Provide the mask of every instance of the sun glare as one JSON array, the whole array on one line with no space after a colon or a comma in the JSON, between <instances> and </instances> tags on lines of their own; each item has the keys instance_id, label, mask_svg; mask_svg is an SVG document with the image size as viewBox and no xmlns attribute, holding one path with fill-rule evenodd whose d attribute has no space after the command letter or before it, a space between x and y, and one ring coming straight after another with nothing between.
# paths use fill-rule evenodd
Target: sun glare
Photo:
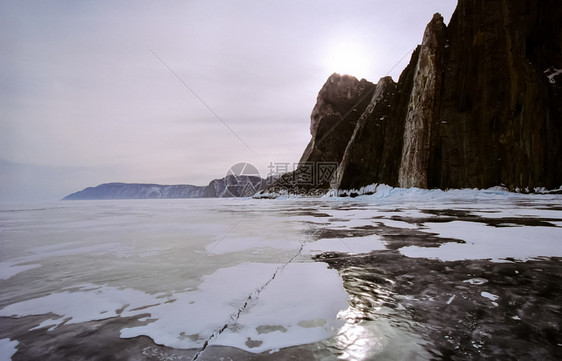
<instances>
[{"instance_id":1,"label":"sun glare","mask_svg":"<svg viewBox=\"0 0 562 361\"><path fill-rule=\"evenodd\" d=\"M343 42L343 41L334 45L330 51L326 59L326 66L330 73L336 73L352 75L359 79L367 77L369 66L370 65L363 49L358 44L350 42Z\"/></svg>"}]
</instances>

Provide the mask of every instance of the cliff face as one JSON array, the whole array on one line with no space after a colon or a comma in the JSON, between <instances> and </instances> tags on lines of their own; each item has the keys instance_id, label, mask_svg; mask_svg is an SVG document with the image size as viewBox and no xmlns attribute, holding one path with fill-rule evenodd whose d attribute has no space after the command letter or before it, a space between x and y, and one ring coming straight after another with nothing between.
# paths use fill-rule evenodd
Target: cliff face
<instances>
[{"instance_id":1,"label":"cliff face","mask_svg":"<svg viewBox=\"0 0 562 361\"><path fill-rule=\"evenodd\" d=\"M442 80L443 51L445 44L445 33L446 29L441 16L436 14L426 28L414 74L406 116L404 128L403 143L398 183L402 187L414 187L427 188L427 180L429 156L431 146L430 141L432 126L439 119L438 109Z\"/></svg>"},{"instance_id":2,"label":"cliff face","mask_svg":"<svg viewBox=\"0 0 562 361\"><path fill-rule=\"evenodd\" d=\"M385 77L376 85L347 76L332 75L319 93L318 100L311 117L311 140L300 162L334 161L339 163L338 173L332 180L332 185L340 189L356 189L374 183L385 183L393 186L431 188L484 188L502 184L511 188L558 187L562 184L562 47L562 8L557 0L540 0L482 1L460 0L449 26L444 25L442 16L436 14L426 28L421 45L413 54L410 62L397 83ZM327 189L328 183L316 185Z\"/></svg>"},{"instance_id":3,"label":"cliff face","mask_svg":"<svg viewBox=\"0 0 562 361\"><path fill-rule=\"evenodd\" d=\"M375 85L363 79L360 81L351 76L346 75L332 74L319 93L316 104L312 112L310 130L312 138L300 161L301 163L310 162L340 162L346 147L360 117L369 102L369 97L375 89Z\"/></svg>"},{"instance_id":4,"label":"cliff face","mask_svg":"<svg viewBox=\"0 0 562 361\"><path fill-rule=\"evenodd\" d=\"M333 184L334 180L330 175L335 175L336 167L342 160L345 150L361 116L365 111L376 86L364 79L358 80L354 77L347 75L332 74L319 92L316 104L312 112L310 129L311 139L302 156L296 171L281 176L268 190L272 191L281 188L307 191L311 189L329 189Z\"/></svg>"},{"instance_id":5,"label":"cliff face","mask_svg":"<svg viewBox=\"0 0 562 361\"><path fill-rule=\"evenodd\" d=\"M441 98L436 107L440 122L434 122L431 151L428 169L428 186L433 187L485 187L502 184L512 187L528 187L543 186L551 188L562 185L561 132L562 128L560 87L562 78L553 84L548 77L550 68L562 69L562 21L562 8L558 1L470 1L462 0L458 5L447 30L447 47L442 50L444 61Z\"/></svg>"}]
</instances>

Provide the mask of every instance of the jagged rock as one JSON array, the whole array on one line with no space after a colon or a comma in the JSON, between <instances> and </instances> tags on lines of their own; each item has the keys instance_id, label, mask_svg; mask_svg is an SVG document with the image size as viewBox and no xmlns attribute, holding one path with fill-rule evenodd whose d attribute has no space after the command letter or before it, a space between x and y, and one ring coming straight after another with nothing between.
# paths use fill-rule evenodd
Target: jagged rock
<instances>
[{"instance_id":1,"label":"jagged rock","mask_svg":"<svg viewBox=\"0 0 562 361\"><path fill-rule=\"evenodd\" d=\"M211 181L205 190L204 197L217 198L242 197L249 197L253 195L264 188L266 184L266 180L256 176L239 176L229 175L227 177Z\"/></svg>"},{"instance_id":2,"label":"jagged rock","mask_svg":"<svg viewBox=\"0 0 562 361\"><path fill-rule=\"evenodd\" d=\"M338 187L348 189L362 187L361 179L366 178L377 178L381 177L380 167L384 166L383 159L385 155L385 134L388 128L395 125L388 122L392 111L392 103L393 97L396 92L396 83L389 77L385 77L379 81L369 104L364 112L358 121L338 169L336 183Z\"/></svg>"},{"instance_id":3,"label":"jagged rock","mask_svg":"<svg viewBox=\"0 0 562 361\"><path fill-rule=\"evenodd\" d=\"M321 91L311 117L312 139L301 158L301 162L330 160L339 162L337 177L332 185L340 189L356 189L374 183L384 183L392 186L432 188L485 188L502 184L512 189L542 187L553 189L562 185L562 10L558 0L460 1L448 27L437 13L426 28L421 46L413 53L410 63L396 83L384 78L370 91L365 91L367 102L357 102L348 89L357 83L348 78L332 75ZM348 114L349 120L341 121L343 114ZM329 188L329 183L321 183L319 187Z\"/></svg>"},{"instance_id":4,"label":"jagged rock","mask_svg":"<svg viewBox=\"0 0 562 361\"><path fill-rule=\"evenodd\" d=\"M370 96L375 88L374 84L364 79L359 80L352 76L334 73L330 76L318 95L316 104L312 112L310 130L312 138L306 150L301 158L299 163L310 162L340 162L359 118L368 104Z\"/></svg>"},{"instance_id":5,"label":"jagged rock","mask_svg":"<svg viewBox=\"0 0 562 361\"><path fill-rule=\"evenodd\" d=\"M401 153L405 119L407 112L408 99L406 95L410 93L420 50L419 46L414 52L409 64L402 73L398 83L394 83L390 77L382 78L379 82L370 103L358 123L338 169L337 176L336 189L356 189L374 183L370 180L377 179L379 183L392 184L398 184L398 170L400 166L400 157L396 156Z\"/></svg>"},{"instance_id":6,"label":"jagged rock","mask_svg":"<svg viewBox=\"0 0 562 361\"><path fill-rule=\"evenodd\" d=\"M300 160L298 169L282 176L269 188L274 189L287 189L297 192L319 189L328 189L336 173L337 167L341 160L359 119L365 110L375 89L376 85L364 79L359 80L352 76L334 73L328 79L318 94L317 102L312 112L310 129L311 139Z\"/></svg>"},{"instance_id":7,"label":"jagged rock","mask_svg":"<svg viewBox=\"0 0 562 361\"><path fill-rule=\"evenodd\" d=\"M427 188L427 178L430 147L430 140L432 124L439 120L435 110L439 102L442 81L443 51L445 47L445 27L441 14L435 14L432 20L426 27L415 71L404 129L402 154L398 178L399 187L414 187Z\"/></svg>"},{"instance_id":8,"label":"jagged rock","mask_svg":"<svg viewBox=\"0 0 562 361\"><path fill-rule=\"evenodd\" d=\"M432 132L430 157L428 167L428 186L445 188L474 187L482 188L502 184L512 188L541 187L554 188L562 183L561 133L562 129L560 84L550 84L544 71L549 68L562 69L562 8L557 0L534 1L530 0L480 2L461 0L447 29L447 43L444 52L441 98L435 109L437 116Z\"/></svg>"}]
</instances>

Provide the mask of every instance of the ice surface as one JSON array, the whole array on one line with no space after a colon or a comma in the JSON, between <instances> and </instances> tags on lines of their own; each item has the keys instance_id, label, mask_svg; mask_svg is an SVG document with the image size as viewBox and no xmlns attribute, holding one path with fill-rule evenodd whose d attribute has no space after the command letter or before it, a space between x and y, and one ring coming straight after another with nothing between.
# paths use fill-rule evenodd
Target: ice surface
<instances>
[{"instance_id":1,"label":"ice surface","mask_svg":"<svg viewBox=\"0 0 562 361\"><path fill-rule=\"evenodd\" d=\"M348 359L358 358L364 348L384 349L388 339L379 337L361 325L338 320L336 315L347 308L347 296L338 273L323 263L311 262L310 256L323 252L363 253L384 250L396 239L401 247L401 233L413 243L421 232L437 237L459 239L467 243L447 243L429 249L421 244L396 249L407 257L425 257L445 260L488 259L503 261L510 257L523 260L535 257L562 256L562 196L513 194L500 189L439 191L376 186L374 194L350 198L259 200L249 199L83 202L34 208L28 207L0 212L0 277L2 289L0 296L0 316L17 317L50 313L55 314L36 328L46 330L69 324L116 317L135 317L145 324L123 327L121 337L149 336L159 344L181 348L200 348L210 338L210 344L231 346L257 353L331 338L344 347ZM465 282L484 288L487 280L467 275ZM517 220L548 219L546 224L529 226ZM384 336L397 332L391 325L379 324ZM497 228L485 220L508 218ZM458 299L450 292L443 301L455 305ZM386 237L390 226L393 237ZM366 337L371 344L363 347ZM398 333L396 339L407 339ZM226 325L224 332L216 333Z\"/></svg>"},{"instance_id":2,"label":"ice surface","mask_svg":"<svg viewBox=\"0 0 562 361\"><path fill-rule=\"evenodd\" d=\"M197 292L174 295L174 302L161 305L147 310L155 320L145 326L122 329L121 336L125 338L147 335L160 344L178 348L199 348L210 338L211 334L227 324L231 326L219 337L212 339L212 344L238 347L252 352L256 352L317 341L333 335L339 324L335 318L340 309L346 307L347 295L341 286L341 282L335 270L327 270L326 265L315 263L290 264L258 295L254 294L257 285L265 285L281 265L267 264L244 264L222 269L207 277ZM238 320L232 319L252 294L254 296ZM253 342L247 344L249 337Z\"/></svg>"},{"instance_id":3,"label":"ice surface","mask_svg":"<svg viewBox=\"0 0 562 361\"><path fill-rule=\"evenodd\" d=\"M245 251L253 249L268 248L286 250L297 250L300 246L300 242L281 239L265 239L262 237L229 237L225 239L220 239L214 243L208 244L205 248L207 252L217 255Z\"/></svg>"},{"instance_id":4,"label":"ice surface","mask_svg":"<svg viewBox=\"0 0 562 361\"><path fill-rule=\"evenodd\" d=\"M328 270L326 265L315 263L294 263L287 266L280 275L276 277L271 286L266 288L259 296L259 301L243 312L235 327L229 329L217 339L216 343L229 346L240 347L252 352L261 352L267 350L323 340L328 337L335 335L343 324L335 318L339 311L347 307L347 295L341 286L341 280L335 270ZM249 338L253 343L245 343Z\"/></svg>"},{"instance_id":5,"label":"ice surface","mask_svg":"<svg viewBox=\"0 0 562 361\"><path fill-rule=\"evenodd\" d=\"M313 242L306 243L303 252L311 254L317 254L325 252L359 253L368 253L372 251L387 249L379 237L372 235L374 236L356 237L323 239Z\"/></svg>"},{"instance_id":6,"label":"ice surface","mask_svg":"<svg viewBox=\"0 0 562 361\"><path fill-rule=\"evenodd\" d=\"M190 292L177 293L165 298L131 289L120 289L108 286L85 285L72 289L42 297L11 304L0 310L0 317L19 317L52 313L60 317L47 320L36 328L53 328L65 324L72 324L121 316L126 317L150 314L148 325L124 329L120 333L124 339L146 334L159 344L177 348L201 348L211 334L226 324L233 325L220 337L213 340L213 344L231 346L256 352L318 341L336 334L341 322L336 319L337 313L347 306L347 297L336 271L327 269L327 265L320 263L300 263L290 264L283 268L278 264L246 263L231 267L223 268L204 278L203 282L198 289ZM251 303L245 308L236 322L232 318L252 295ZM257 295L258 286L265 285L275 275L275 279ZM259 344L247 343L248 338Z\"/></svg>"}]
</instances>

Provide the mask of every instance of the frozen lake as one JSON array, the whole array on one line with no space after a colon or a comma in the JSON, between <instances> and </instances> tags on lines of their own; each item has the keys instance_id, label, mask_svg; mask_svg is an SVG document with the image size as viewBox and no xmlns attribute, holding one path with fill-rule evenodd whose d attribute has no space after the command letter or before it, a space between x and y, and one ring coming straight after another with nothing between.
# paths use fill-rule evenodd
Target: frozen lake
<instances>
[{"instance_id":1,"label":"frozen lake","mask_svg":"<svg viewBox=\"0 0 562 361\"><path fill-rule=\"evenodd\" d=\"M255 200L251 199L203 199L104 201L72 201L37 204L7 204L0 206L0 360L50 359L181 360L281 360L289 358L308 360L421 360L445 357L462 360L494 355L494 359L509 359L514 355L552 359L562 351L560 298L562 271L562 195L520 195L497 191L436 191L385 189L370 196L343 198Z\"/></svg>"}]
</instances>

